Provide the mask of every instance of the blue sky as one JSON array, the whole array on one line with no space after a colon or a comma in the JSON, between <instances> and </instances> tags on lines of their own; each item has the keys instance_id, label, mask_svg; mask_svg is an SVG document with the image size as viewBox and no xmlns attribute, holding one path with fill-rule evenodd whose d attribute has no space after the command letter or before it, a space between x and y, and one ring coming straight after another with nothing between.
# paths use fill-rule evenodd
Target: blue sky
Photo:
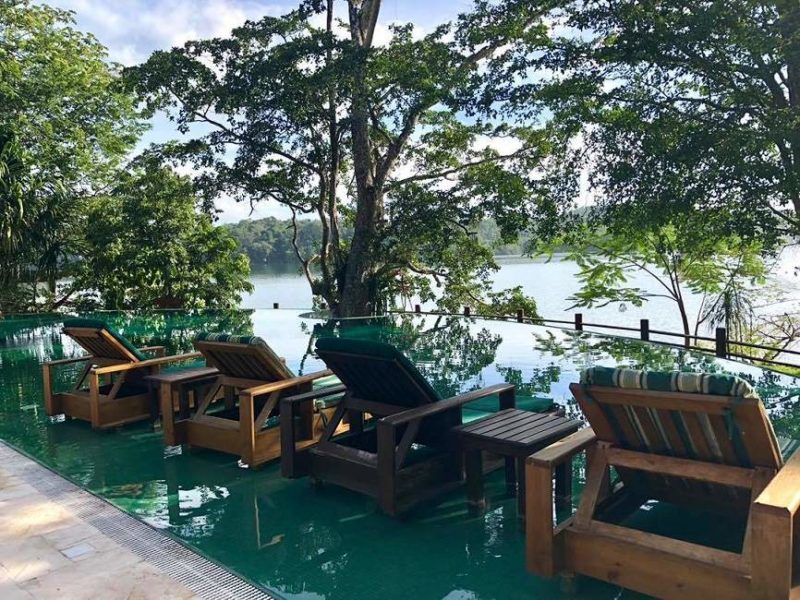
<instances>
[{"instance_id":1,"label":"blue sky","mask_svg":"<svg viewBox=\"0 0 800 600\"><path fill-rule=\"evenodd\" d=\"M298 1L292 0L45 0L49 4L74 11L79 29L93 33L108 49L111 59L125 65L133 65L145 61L152 51L181 45L188 40L228 35L231 29L249 19L255 19L265 15L279 15L297 6ZM471 4L471 0L383 0L380 27L385 36L387 24L395 21L412 23L424 30L428 30L467 9ZM145 136L142 146L175 138L180 135L165 117L157 117L150 132ZM234 222L250 216L250 207L222 198L218 204L221 221ZM270 215L283 216L281 211L266 205L258 208L252 218ZM336 0L340 16L344 16L342 0Z\"/></svg>"}]
</instances>

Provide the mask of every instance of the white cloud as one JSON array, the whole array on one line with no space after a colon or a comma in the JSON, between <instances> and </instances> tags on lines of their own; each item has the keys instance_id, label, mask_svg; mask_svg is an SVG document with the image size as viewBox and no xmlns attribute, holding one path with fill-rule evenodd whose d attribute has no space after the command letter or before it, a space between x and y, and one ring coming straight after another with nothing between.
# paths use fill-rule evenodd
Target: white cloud
<instances>
[{"instance_id":1,"label":"white cloud","mask_svg":"<svg viewBox=\"0 0 800 600\"><path fill-rule=\"evenodd\" d=\"M282 14L295 7L297 3L290 0L277 0L271 4L254 0L207 0L200 2L189 0L117 0L113 3L106 0L49 0L52 5L75 11L78 27L91 32L109 49L111 59L128 66L144 61L154 50L179 46L192 39L228 36L233 28L250 19L256 19L268 15Z\"/></svg>"}]
</instances>

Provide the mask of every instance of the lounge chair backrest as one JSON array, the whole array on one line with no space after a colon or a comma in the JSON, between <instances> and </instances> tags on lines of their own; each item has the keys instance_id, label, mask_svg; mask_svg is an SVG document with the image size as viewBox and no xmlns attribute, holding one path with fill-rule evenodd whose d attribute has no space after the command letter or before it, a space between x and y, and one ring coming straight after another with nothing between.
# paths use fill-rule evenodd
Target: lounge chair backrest
<instances>
[{"instance_id":1,"label":"lounge chair backrest","mask_svg":"<svg viewBox=\"0 0 800 600\"><path fill-rule=\"evenodd\" d=\"M317 341L316 353L347 387L351 394L363 400L411 408L438 401L440 397L412 363L399 351L391 345L366 340L342 338L322 338Z\"/></svg>"},{"instance_id":2,"label":"lounge chair backrest","mask_svg":"<svg viewBox=\"0 0 800 600\"><path fill-rule=\"evenodd\" d=\"M675 372L665 373L596 367L582 372L581 384L573 384L571 388L598 439L626 449L649 453L674 456L730 465L779 469L782 464L781 453L772 427L763 405L754 389L742 379L727 375Z\"/></svg>"},{"instance_id":3,"label":"lounge chair backrest","mask_svg":"<svg viewBox=\"0 0 800 600\"><path fill-rule=\"evenodd\" d=\"M193 341L194 348L202 353L208 364L218 369L222 374L230 377L268 382L278 381L294 377L293 373L288 369L283 361L269 346L262 338L255 336L238 336L226 334L210 333L205 333L197 336Z\"/></svg>"},{"instance_id":4,"label":"lounge chair backrest","mask_svg":"<svg viewBox=\"0 0 800 600\"><path fill-rule=\"evenodd\" d=\"M98 359L122 362L136 362L148 359L133 344L113 328L102 321L93 319L73 318L64 321L63 332L68 335L91 355Z\"/></svg>"}]
</instances>

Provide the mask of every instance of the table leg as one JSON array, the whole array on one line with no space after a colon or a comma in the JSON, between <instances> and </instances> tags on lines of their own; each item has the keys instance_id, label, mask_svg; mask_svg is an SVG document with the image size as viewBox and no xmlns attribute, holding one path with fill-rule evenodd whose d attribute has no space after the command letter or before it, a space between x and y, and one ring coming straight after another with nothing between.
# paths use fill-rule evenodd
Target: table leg
<instances>
[{"instance_id":1,"label":"table leg","mask_svg":"<svg viewBox=\"0 0 800 600\"><path fill-rule=\"evenodd\" d=\"M514 457L504 457L505 465L505 472L506 490L508 495L514 495L517 491L516 461Z\"/></svg>"},{"instance_id":2,"label":"table leg","mask_svg":"<svg viewBox=\"0 0 800 600\"><path fill-rule=\"evenodd\" d=\"M556 508L563 509L571 506L572 498L572 465L571 461L567 461L555 467L555 494Z\"/></svg>"},{"instance_id":3,"label":"table leg","mask_svg":"<svg viewBox=\"0 0 800 600\"><path fill-rule=\"evenodd\" d=\"M483 480L482 457L481 450L469 448L464 451L467 495L468 503L471 511L480 512L484 510L486 506L484 491Z\"/></svg>"},{"instance_id":4,"label":"table leg","mask_svg":"<svg viewBox=\"0 0 800 600\"><path fill-rule=\"evenodd\" d=\"M523 458L516 459L517 475L517 493L518 517L524 520L525 516L525 508L526 504L525 491L525 459Z\"/></svg>"},{"instance_id":5,"label":"table leg","mask_svg":"<svg viewBox=\"0 0 800 600\"><path fill-rule=\"evenodd\" d=\"M190 388L191 388L196 397L196 387L189 384L184 384L179 386L178 401L179 399L179 411L178 415L179 419L186 419L189 415L189 394Z\"/></svg>"}]
</instances>

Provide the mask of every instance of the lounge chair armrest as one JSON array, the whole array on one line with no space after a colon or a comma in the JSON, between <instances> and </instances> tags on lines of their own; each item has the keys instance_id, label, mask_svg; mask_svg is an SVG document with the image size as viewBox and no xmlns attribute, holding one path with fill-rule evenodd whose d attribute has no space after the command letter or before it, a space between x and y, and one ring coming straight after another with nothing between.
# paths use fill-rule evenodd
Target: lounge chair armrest
<instances>
[{"instance_id":1,"label":"lounge chair armrest","mask_svg":"<svg viewBox=\"0 0 800 600\"><path fill-rule=\"evenodd\" d=\"M324 370L306 375L296 377L253 387L241 391L239 395L257 396L286 389L290 389L306 383L310 383L318 379L332 375L332 371L328 370Z\"/></svg>"},{"instance_id":2,"label":"lounge chair armrest","mask_svg":"<svg viewBox=\"0 0 800 600\"><path fill-rule=\"evenodd\" d=\"M93 372L98 375L127 371L156 366L193 359L199 358L203 355L199 352L195 352L186 354L155 358L137 362L128 363L124 363L116 365L111 365L94 369Z\"/></svg>"},{"instance_id":3,"label":"lounge chair armrest","mask_svg":"<svg viewBox=\"0 0 800 600\"><path fill-rule=\"evenodd\" d=\"M139 352L152 352L156 357L160 357L164 356L166 351L166 347L162 345L155 345L153 346L148 346L139 348Z\"/></svg>"},{"instance_id":4,"label":"lounge chair armrest","mask_svg":"<svg viewBox=\"0 0 800 600\"><path fill-rule=\"evenodd\" d=\"M777 510L784 510L796 515L800 506L800 452L796 452L785 464L756 499L754 504Z\"/></svg>"},{"instance_id":5,"label":"lounge chair armrest","mask_svg":"<svg viewBox=\"0 0 800 600\"><path fill-rule=\"evenodd\" d=\"M48 366L53 366L62 365L80 362L84 362L89 360L93 357L89 356L82 356L84 357L69 358L50 361L46 361L42 364Z\"/></svg>"},{"instance_id":6,"label":"lounge chair armrest","mask_svg":"<svg viewBox=\"0 0 800 600\"><path fill-rule=\"evenodd\" d=\"M347 391L346 385L340 384L317 389L281 399L281 405L299 404L310 401L345 392Z\"/></svg>"},{"instance_id":7,"label":"lounge chair armrest","mask_svg":"<svg viewBox=\"0 0 800 600\"><path fill-rule=\"evenodd\" d=\"M489 396L506 393L514 394L515 388L514 384L503 383L476 390L433 403L411 409L385 417L381 421L389 424L395 426L443 412L463 405L470 402Z\"/></svg>"},{"instance_id":8,"label":"lounge chair armrest","mask_svg":"<svg viewBox=\"0 0 800 600\"><path fill-rule=\"evenodd\" d=\"M530 464L552 468L569 460L575 455L593 445L596 441L596 437L593 431L589 426L555 442L532 455L527 458L526 462Z\"/></svg>"}]
</instances>

